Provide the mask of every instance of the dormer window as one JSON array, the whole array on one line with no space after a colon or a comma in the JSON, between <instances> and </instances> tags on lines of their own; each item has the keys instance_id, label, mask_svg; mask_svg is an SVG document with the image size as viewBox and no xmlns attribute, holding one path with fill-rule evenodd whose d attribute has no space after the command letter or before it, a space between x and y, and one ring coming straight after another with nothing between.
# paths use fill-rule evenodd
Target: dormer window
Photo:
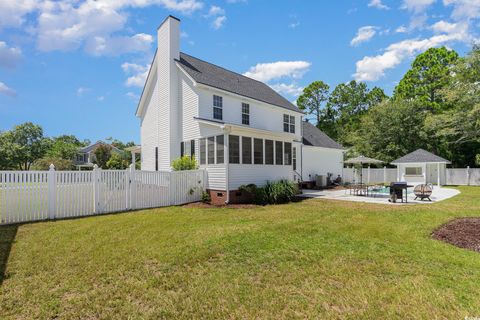
<instances>
[{"instance_id":1,"label":"dormer window","mask_svg":"<svg viewBox=\"0 0 480 320\"><path fill-rule=\"evenodd\" d=\"M283 117L283 124L284 132L295 133L295 117L290 115L284 114Z\"/></svg>"},{"instance_id":2,"label":"dormer window","mask_svg":"<svg viewBox=\"0 0 480 320\"><path fill-rule=\"evenodd\" d=\"M218 120L222 120L223 118L223 99L221 96L213 95L213 118Z\"/></svg>"},{"instance_id":3,"label":"dormer window","mask_svg":"<svg viewBox=\"0 0 480 320\"><path fill-rule=\"evenodd\" d=\"M249 125L250 123L249 118L250 114L249 109L249 104L245 103L242 103L242 124L245 125Z\"/></svg>"}]
</instances>

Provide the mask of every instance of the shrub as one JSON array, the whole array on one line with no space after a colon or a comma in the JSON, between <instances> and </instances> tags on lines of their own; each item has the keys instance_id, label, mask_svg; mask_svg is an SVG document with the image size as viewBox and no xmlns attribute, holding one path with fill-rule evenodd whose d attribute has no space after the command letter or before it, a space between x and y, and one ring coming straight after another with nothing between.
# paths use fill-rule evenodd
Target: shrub
<instances>
[{"instance_id":1,"label":"shrub","mask_svg":"<svg viewBox=\"0 0 480 320\"><path fill-rule=\"evenodd\" d=\"M286 203L294 200L298 192L298 186L294 182L287 180L278 180L280 181L268 182L263 188L256 188L255 200L259 204L277 204Z\"/></svg>"},{"instance_id":2,"label":"shrub","mask_svg":"<svg viewBox=\"0 0 480 320\"><path fill-rule=\"evenodd\" d=\"M182 157L177 159L172 162L172 166L174 171L193 170L198 169L199 167L195 157L185 156Z\"/></svg>"},{"instance_id":3,"label":"shrub","mask_svg":"<svg viewBox=\"0 0 480 320\"><path fill-rule=\"evenodd\" d=\"M63 159L54 157L45 157L35 161L32 166L33 171L34 170L49 170L50 164L54 164L55 168L55 170L72 170L73 166L73 162L70 160Z\"/></svg>"},{"instance_id":4,"label":"shrub","mask_svg":"<svg viewBox=\"0 0 480 320\"><path fill-rule=\"evenodd\" d=\"M209 193L205 191L202 192L201 201L205 203L209 203L211 202L211 198Z\"/></svg>"}]
</instances>

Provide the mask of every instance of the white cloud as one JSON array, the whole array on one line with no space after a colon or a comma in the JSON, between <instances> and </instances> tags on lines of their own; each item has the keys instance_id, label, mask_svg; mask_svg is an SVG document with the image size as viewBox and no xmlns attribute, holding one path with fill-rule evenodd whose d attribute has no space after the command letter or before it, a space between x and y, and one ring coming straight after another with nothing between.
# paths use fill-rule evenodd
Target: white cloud
<instances>
[{"instance_id":1,"label":"white cloud","mask_svg":"<svg viewBox=\"0 0 480 320\"><path fill-rule=\"evenodd\" d=\"M452 13L452 18L456 20L471 19L480 17L480 0L443 0L444 6L450 6L450 5L454 7Z\"/></svg>"},{"instance_id":2,"label":"white cloud","mask_svg":"<svg viewBox=\"0 0 480 320\"><path fill-rule=\"evenodd\" d=\"M5 83L1 82L0 83L0 94L2 94L11 97L16 97L17 94L15 90L7 86Z\"/></svg>"},{"instance_id":3,"label":"white cloud","mask_svg":"<svg viewBox=\"0 0 480 320\"><path fill-rule=\"evenodd\" d=\"M459 28L460 24L455 23L451 23L441 20L431 26L431 29L436 33L451 33L456 31L460 29Z\"/></svg>"},{"instance_id":4,"label":"white cloud","mask_svg":"<svg viewBox=\"0 0 480 320\"><path fill-rule=\"evenodd\" d=\"M152 36L144 33L140 33L135 35L131 37L125 36L120 36L111 38L109 37L105 38L99 36L89 40L86 45L86 51L91 54L96 56L105 55L118 55L129 52L145 52L149 50L154 40Z\"/></svg>"},{"instance_id":5,"label":"white cloud","mask_svg":"<svg viewBox=\"0 0 480 320\"><path fill-rule=\"evenodd\" d=\"M376 56L367 56L356 63L356 73L353 75L356 80L363 81L375 81L384 76L386 70L394 68L406 59L424 51L430 48L445 45L448 43L458 41L469 43L472 39L468 32L468 25L466 24L459 25L447 33L438 34L426 39L410 39L392 44L386 48L384 53Z\"/></svg>"},{"instance_id":6,"label":"white cloud","mask_svg":"<svg viewBox=\"0 0 480 320\"><path fill-rule=\"evenodd\" d=\"M290 29L291 28L294 29L300 25L300 22L298 21L294 21L296 22L293 22L288 25Z\"/></svg>"},{"instance_id":7,"label":"white cloud","mask_svg":"<svg viewBox=\"0 0 480 320\"><path fill-rule=\"evenodd\" d=\"M270 87L271 87L276 91L281 94L289 95L294 97L298 97L303 91L304 88L294 83L288 84L282 83L279 83L275 84L271 84Z\"/></svg>"},{"instance_id":8,"label":"white cloud","mask_svg":"<svg viewBox=\"0 0 480 320\"><path fill-rule=\"evenodd\" d=\"M125 62L121 66L123 70L126 74L130 75L127 79L125 83L126 86L130 87L134 86L135 87L143 87L147 78L150 67L150 65L141 65L133 63L129 63Z\"/></svg>"},{"instance_id":9,"label":"white cloud","mask_svg":"<svg viewBox=\"0 0 480 320\"><path fill-rule=\"evenodd\" d=\"M76 0L18 0L14 1L0 1L0 27L5 26L22 27L25 23L26 14L32 14L32 21L31 25L26 26L37 39L37 48L42 51L52 51L59 50L64 51L84 48L89 53L98 55L103 54L113 54L137 51L145 51L150 48L151 36L143 34L121 34L124 30L128 17L127 8L141 8L151 6L160 6L169 10L188 14L202 8L204 4L198 0L89 0L80 2Z\"/></svg>"},{"instance_id":10,"label":"white cloud","mask_svg":"<svg viewBox=\"0 0 480 320\"><path fill-rule=\"evenodd\" d=\"M133 92L128 92L127 91L126 96L134 101L138 101L140 97L139 96L139 95Z\"/></svg>"},{"instance_id":11,"label":"white cloud","mask_svg":"<svg viewBox=\"0 0 480 320\"><path fill-rule=\"evenodd\" d=\"M291 78L298 79L302 77L309 69L312 63L305 61L277 61L279 62L265 63L260 63L252 67L246 72L244 74L245 76L253 78L260 81L266 82L277 79L284 78Z\"/></svg>"},{"instance_id":12,"label":"white cloud","mask_svg":"<svg viewBox=\"0 0 480 320\"><path fill-rule=\"evenodd\" d=\"M0 67L11 68L15 67L21 59L22 57L22 52L20 48L14 47L9 47L6 42L0 41Z\"/></svg>"},{"instance_id":13,"label":"white cloud","mask_svg":"<svg viewBox=\"0 0 480 320\"><path fill-rule=\"evenodd\" d=\"M405 33L407 32L407 28L406 27L402 25L403 26L399 26L395 31L397 33Z\"/></svg>"},{"instance_id":14,"label":"white cloud","mask_svg":"<svg viewBox=\"0 0 480 320\"><path fill-rule=\"evenodd\" d=\"M216 30L220 29L224 24L226 22L227 18L226 16L218 16L220 17L216 17L212 23L212 27Z\"/></svg>"},{"instance_id":15,"label":"white cloud","mask_svg":"<svg viewBox=\"0 0 480 320\"><path fill-rule=\"evenodd\" d=\"M223 15L225 14L225 10L220 7L213 5L212 5L209 10L207 17L217 16L219 15Z\"/></svg>"},{"instance_id":16,"label":"white cloud","mask_svg":"<svg viewBox=\"0 0 480 320\"><path fill-rule=\"evenodd\" d=\"M368 7L372 7L383 10L389 10L390 8L386 5L382 3L382 0L371 0L368 5Z\"/></svg>"},{"instance_id":17,"label":"white cloud","mask_svg":"<svg viewBox=\"0 0 480 320\"><path fill-rule=\"evenodd\" d=\"M91 89L86 87L79 87L76 92L76 93L78 97L82 97L85 93L87 93L92 90Z\"/></svg>"},{"instance_id":18,"label":"white cloud","mask_svg":"<svg viewBox=\"0 0 480 320\"><path fill-rule=\"evenodd\" d=\"M376 31L377 27L373 26L365 26L360 28L359 28L355 37L351 40L350 45L353 46L357 46L362 43L370 40L376 33Z\"/></svg>"},{"instance_id":19,"label":"white cloud","mask_svg":"<svg viewBox=\"0 0 480 320\"><path fill-rule=\"evenodd\" d=\"M0 29L6 27L20 27L25 21L25 15L30 12L36 9L39 1L33 0L16 0L12 1L4 0L0 2Z\"/></svg>"},{"instance_id":20,"label":"white cloud","mask_svg":"<svg viewBox=\"0 0 480 320\"><path fill-rule=\"evenodd\" d=\"M416 14L418 14L425 11L429 6L433 4L437 0L403 0L402 8L413 12Z\"/></svg>"}]
</instances>

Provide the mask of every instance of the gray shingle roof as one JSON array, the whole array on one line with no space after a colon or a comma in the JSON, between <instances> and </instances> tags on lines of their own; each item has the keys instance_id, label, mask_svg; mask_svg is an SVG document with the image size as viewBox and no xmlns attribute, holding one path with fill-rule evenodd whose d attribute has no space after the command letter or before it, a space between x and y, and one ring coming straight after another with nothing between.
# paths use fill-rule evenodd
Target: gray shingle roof
<instances>
[{"instance_id":1,"label":"gray shingle roof","mask_svg":"<svg viewBox=\"0 0 480 320\"><path fill-rule=\"evenodd\" d=\"M266 84L231 71L227 70L223 68L196 58L184 53L180 53L180 60L176 60L180 65L196 82L260 101L290 110L294 111L301 112L298 108Z\"/></svg>"},{"instance_id":2,"label":"gray shingle roof","mask_svg":"<svg viewBox=\"0 0 480 320\"><path fill-rule=\"evenodd\" d=\"M392 164L407 163L426 163L431 162L438 163L438 162L450 164L451 163L450 161L436 155L427 151L422 149L419 149L391 162Z\"/></svg>"},{"instance_id":3,"label":"gray shingle roof","mask_svg":"<svg viewBox=\"0 0 480 320\"><path fill-rule=\"evenodd\" d=\"M88 153L92 151L98 147L100 145L107 145L111 147L113 152L120 152L120 150L114 146L111 145L102 141L98 141L95 143L85 147L79 148L78 152L83 153Z\"/></svg>"},{"instance_id":4,"label":"gray shingle roof","mask_svg":"<svg viewBox=\"0 0 480 320\"><path fill-rule=\"evenodd\" d=\"M304 121L302 122L303 136L303 144L305 145L337 149L344 149L343 146L338 143L332 139L327 135L315 126L308 122Z\"/></svg>"}]
</instances>

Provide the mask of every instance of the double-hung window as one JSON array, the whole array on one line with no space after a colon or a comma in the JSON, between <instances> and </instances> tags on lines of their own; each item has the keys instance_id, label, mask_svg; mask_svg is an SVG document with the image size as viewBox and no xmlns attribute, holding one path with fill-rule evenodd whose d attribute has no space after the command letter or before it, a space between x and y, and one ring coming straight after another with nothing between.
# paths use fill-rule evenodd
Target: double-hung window
<instances>
[{"instance_id":1,"label":"double-hung window","mask_svg":"<svg viewBox=\"0 0 480 320\"><path fill-rule=\"evenodd\" d=\"M296 151L296 147L293 147L292 160L293 170L296 170L297 168L297 160Z\"/></svg>"},{"instance_id":2,"label":"double-hung window","mask_svg":"<svg viewBox=\"0 0 480 320\"><path fill-rule=\"evenodd\" d=\"M242 137L242 164L252 164L252 138L248 137Z\"/></svg>"},{"instance_id":3,"label":"double-hung window","mask_svg":"<svg viewBox=\"0 0 480 320\"><path fill-rule=\"evenodd\" d=\"M247 125L251 124L250 123L249 118L250 120L250 111L249 104L245 103L242 103L242 124Z\"/></svg>"},{"instance_id":4,"label":"double-hung window","mask_svg":"<svg viewBox=\"0 0 480 320\"><path fill-rule=\"evenodd\" d=\"M233 135L229 135L229 163L238 164L240 163L240 147L239 136Z\"/></svg>"},{"instance_id":5,"label":"double-hung window","mask_svg":"<svg viewBox=\"0 0 480 320\"><path fill-rule=\"evenodd\" d=\"M284 132L295 133L295 118L296 117L285 114L283 116L283 130Z\"/></svg>"},{"instance_id":6,"label":"double-hung window","mask_svg":"<svg viewBox=\"0 0 480 320\"><path fill-rule=\"evenodd\" d=\"M213 118L218 120L222 120L223 118L223 99L221 96L213 95Z\"/></svg>"}]
</instances>

